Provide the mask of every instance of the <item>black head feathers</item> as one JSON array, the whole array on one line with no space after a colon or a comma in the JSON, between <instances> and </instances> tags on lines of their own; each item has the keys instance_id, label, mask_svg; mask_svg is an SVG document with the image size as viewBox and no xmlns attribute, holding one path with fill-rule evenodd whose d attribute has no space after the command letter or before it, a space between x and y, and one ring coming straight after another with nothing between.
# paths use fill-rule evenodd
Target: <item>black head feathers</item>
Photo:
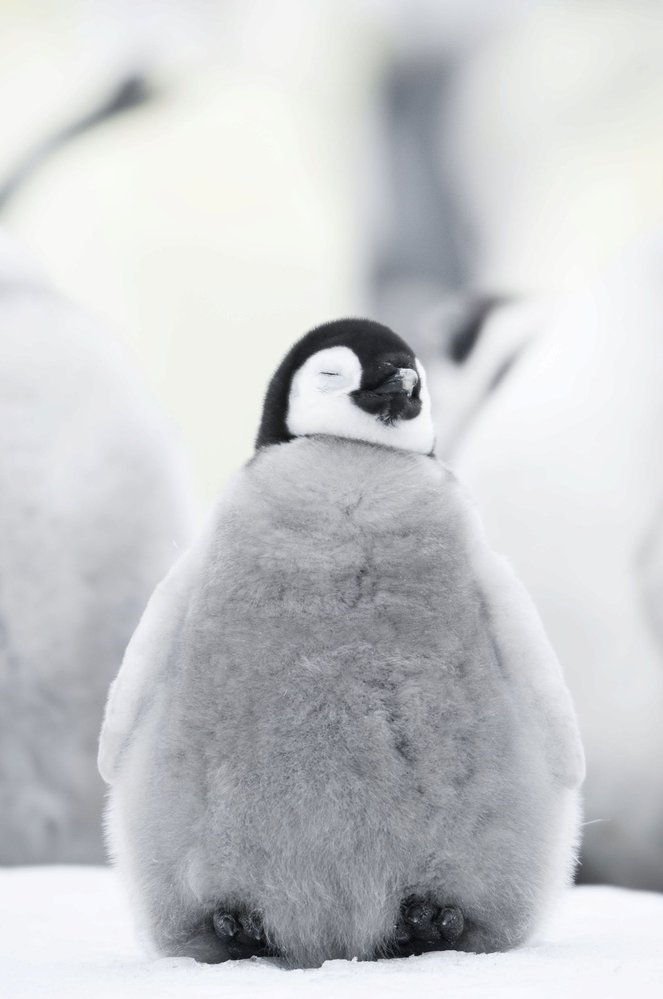
<instances>
[{"instance_id":1,"label":"black head feathers","mask_svg":"<svg viewBox=\"0 0 663 999\"><path fill-rule=\"evenodd\" d=\"M347 356L354 356L357 382L347 394L353 405L347 409L347 421L353 425L346 435L342 429L337 435L371 439L371 431L367 424L367 437L355 427L357 409L387 425L415 419L422 411L421 384L422 370L409 346L389 328L372 320L352 318L333 321L311 330L294 345L282 361L271 380L265 398L260 426L256 441L256 448L287 442L296 436L287 423L294 377L314 354L334 348L348 348ZM330 378L339 372L321 372ZM334 357L334 352L323 356Z\"/></svg>"}]
</instances>

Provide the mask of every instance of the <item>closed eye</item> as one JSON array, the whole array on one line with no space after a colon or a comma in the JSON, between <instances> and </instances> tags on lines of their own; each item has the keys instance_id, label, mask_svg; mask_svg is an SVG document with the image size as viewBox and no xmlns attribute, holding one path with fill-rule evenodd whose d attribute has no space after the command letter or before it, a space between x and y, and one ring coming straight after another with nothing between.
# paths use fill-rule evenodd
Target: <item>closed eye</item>
<instances>
[{"instance_id":1,"label":"closed eye","mask_svg":"<svg viewBox=\"0 0 663 999\"><path fill-rule=\"evenodd\" d=\"M326 376L334 377L338 377L340 373L336 372L333 372L323 371L319 373Z\"/></svg>"}]
</instances>

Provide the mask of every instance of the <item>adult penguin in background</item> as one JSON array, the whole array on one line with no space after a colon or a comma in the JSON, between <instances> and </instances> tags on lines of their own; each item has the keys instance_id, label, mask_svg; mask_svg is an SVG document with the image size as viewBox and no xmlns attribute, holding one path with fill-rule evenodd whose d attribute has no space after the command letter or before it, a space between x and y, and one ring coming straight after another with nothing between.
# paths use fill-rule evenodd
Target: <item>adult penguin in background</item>
<instances>
[{"instance_id":1,"label":"adult penguin in background","mask_svg":"<svg viewBox=\"0 0 663 999\"><path fill-rule=\"evenodd\" d=\"M473 508L455 477L432 456L434 438L424 370L406 344L387 327L352 318L310 331L288 354L269 384L255 454L222 495L205 532L158 587L139 625L109 697L100 745L100 772L111 786L108 825L110 847L130 887L141 926L159 952L212 962L263 954L281 955L290 966L315 966L328 959L410 955L446 947L480 952L509 948L529 937L555 891L571 876L578 831L578 789L585 767L572 706L558 665L532 606L505 564L487 549Z\"/></svg>"}]
</instances>

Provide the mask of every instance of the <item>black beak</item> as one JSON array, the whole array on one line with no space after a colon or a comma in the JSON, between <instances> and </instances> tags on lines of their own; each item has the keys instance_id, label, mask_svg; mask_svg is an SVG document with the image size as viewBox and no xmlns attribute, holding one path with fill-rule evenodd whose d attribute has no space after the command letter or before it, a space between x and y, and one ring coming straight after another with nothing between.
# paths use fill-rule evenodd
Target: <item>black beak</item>
<instances>
[{"instance_id":1,"label":"black beak","mask_svg":"<svg viewBox=\"0 0 663 999\"><path fill-rule=\"evenodd\" d=\"M375 394L382 395L391 395L399 393L404 393L410 398L419 380L417 372L411 368L399 368L396 372L378 386L372 390Z\"/></svg>"}]
</instances>

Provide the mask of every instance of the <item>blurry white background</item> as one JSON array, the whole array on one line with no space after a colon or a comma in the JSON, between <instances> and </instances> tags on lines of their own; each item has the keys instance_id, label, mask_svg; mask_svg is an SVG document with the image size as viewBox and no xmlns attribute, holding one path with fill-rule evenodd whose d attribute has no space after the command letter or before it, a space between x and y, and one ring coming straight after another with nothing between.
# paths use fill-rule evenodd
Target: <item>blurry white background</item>
<instances>
[{"instance_id":1,"label":"blurry white background","mask_svg":"<svg viewBox=\"0 0 663 999\"><path fill-rule=\"evenodd\" d=\"M287 345L310 326L342 314L376 312L371 277L376 246L405 242L393 189L395 165L384 155L385 93L395 73L443 67L446 82L430 145L439 148L441 180L454 210L447 229L472 237L462 244L463 267L436 275L433 298L461 276L475 284L517 291L566 287L589 277L618 246L651 224L663 212L662 167L663 15L657 0L575 0L487 2L303 0L114 0L0 0L0 178L6 177L25 154L100 103L128 73L145 73L155 99L81 136L51 156L17 189L1 219L30 248L59 288L102 318L133 348L150 384L180 428L195 460L204 494L211 497L239 462L249 456L264 384ZM416 295L407 299L406 316L420 301Z\"/></svg>"}]
</instances>

